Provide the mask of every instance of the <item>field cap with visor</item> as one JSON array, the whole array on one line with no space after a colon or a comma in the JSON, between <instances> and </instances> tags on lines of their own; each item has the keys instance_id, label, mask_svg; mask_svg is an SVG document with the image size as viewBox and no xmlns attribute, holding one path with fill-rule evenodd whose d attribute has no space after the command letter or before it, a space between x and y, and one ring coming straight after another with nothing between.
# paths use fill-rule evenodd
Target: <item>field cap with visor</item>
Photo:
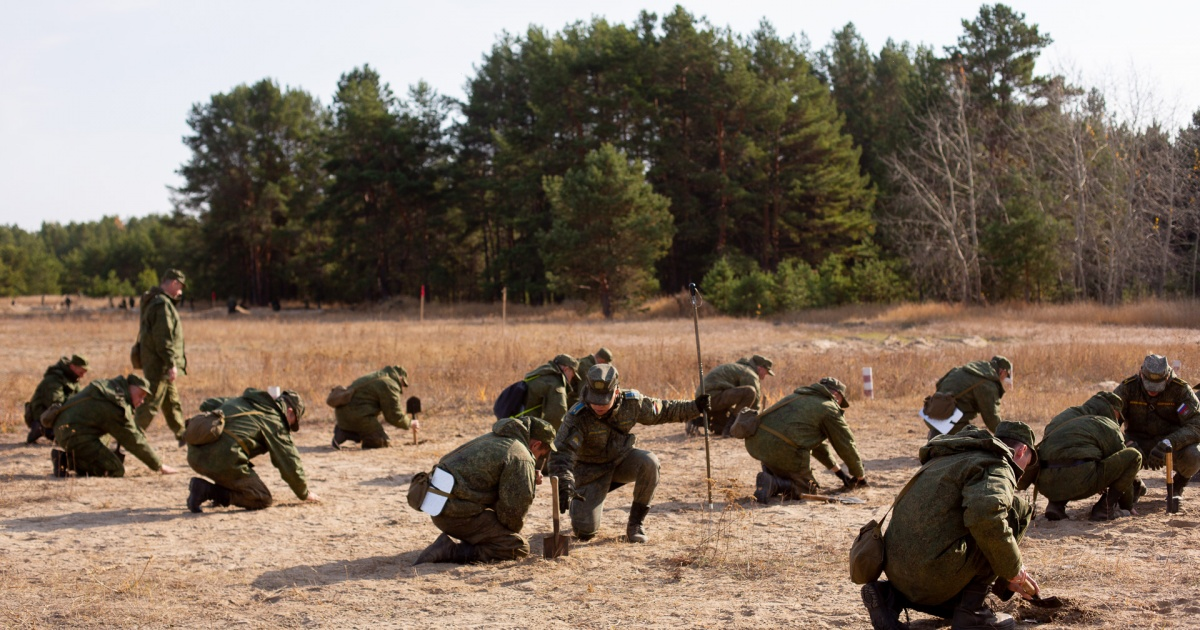
<instances>
[{"instance_id":1,"label":"field cap with visor","mask_svg":"<svg viewBox=\"0 0 1200 630\"><path fill-rule=\"evenodd\" d=\"M1165 356L1154 354L1150 354L1145 357L1140 373L1140 377L1144 388L1147 392L1156 394L1164 391L1169 381L1173 376L1173 372Z\"/></svg>"},{"instance_id":2,"label":"field cap with visor","mask_svg":"<svg viewBox=\"0 0 1200 630\"><path fill-rule=\"evenodd\" d=\"M750 363L756 367L761 367L765 369L769 375L775 376L775 374L772 369L773 365L772 361L760 355L755 354L750 357Z\"/></svg>"},{"instance_id":3,"label":"field cap with visor","mask_svg":"<svg viewBox=\"0 0 1200 630\"><path fill-rule=\"evenodd\" d=\"M619 385L619 376L615 367L611 364L598 364L588 369L585 386L581 398L584 403L598 405L607 405L612 399Z\"/></svg>"},{"instance_id":4,"label":"field cap with visor","mask_svg":"<svg viewBox=\"0 0 1200 630\"><path fill-rule=\"evenodd\" d=\"M137 387L149 393L149 387L144 379L136 374L131 373L125 379L128 387Z\"/></svg>"},{"instance_id":5,"label":"field cap with visor","mask_svg":"<svg viewBox=\"0 0 1200 630\"><path fill-rule=\"evenodd\" d=\"M184 272L173 268L168 270L164 273L162 281L165 282L171 280L178 280L181 285L186 285L186 278Z\"/></svg>"},{"instance_id":6,"label":"field cap with visor","mask_svg":"<svg viewBox=\"0 0 1200 630\"><path fill-rule=\"evenodd\" d=\"M560 354L555 357L552 362L560 366L568 367L574 370L578 370L578 361L569 355L565 354Z\"/></svg>"},{"instance_id":7,"label":"field cap with visor","mask_svg":"<svg viewBox=\"0 0 1200 630\"><path fill-rule=\"evenodd\" d=\"M838 379L834 377L825 377L819 380L818 384L824 387L831 392L836 391L842 396L842 402L838 404L844 409L851 405L846 397L846 385Z\"/></svg>"},{"instance_id":8,"label":"field cap with visor","mask_svg":"<svg viewBox=\"0 0 1200 630\"><path fill-rule=\"evenodd\" d=\"M1036 439L1032 430L1027 424L1017 421L1001 421L997 426L995 434L996 438L1006 438L1020 442L1028 446L1032 457L1030 465L1038 462L1038 455L1036 449Z\"/></svg>"},{"instance_id":9,"label":"field cap with visor","mask_svg":"<svg viewBox=\"0 0 1200 630\"><path fill-rule=\"evenodd\" d=\"M613 356L610 350L605 347L601 347L594 355L597 360L602 360L603 362L610 363L613 361Z\"/></svg>"},{"instance_id":10,"label":"field cap with visor","mask_svg":"<svg viewBox=\"0 0 1200 630\"><path fill-rule=\"evenodd\" d=\"M550 451L558 452L554 444L556 433L553 427L549 422L537 417L529 417L530 427L530 438L538 440L549 447Z\"/></svg>"},{"instance_id":11,"label":"field cap with visor","mask_svg":"<svg viewBox=\"0 0 1200 630\"><path fill-rule=\"evenodd\" d=\"M81 355L75 354L69 359L69 364L87 370L89 369L89 364L86 358Z\"/></svg>"}]
</instances>

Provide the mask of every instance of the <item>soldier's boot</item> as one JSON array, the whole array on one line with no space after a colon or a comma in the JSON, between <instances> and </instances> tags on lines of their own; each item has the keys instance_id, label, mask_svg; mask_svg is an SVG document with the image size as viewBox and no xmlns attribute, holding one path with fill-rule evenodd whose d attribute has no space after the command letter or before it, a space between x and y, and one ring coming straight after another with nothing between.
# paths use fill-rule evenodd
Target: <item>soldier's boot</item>
<instances>
[{"instance_id":1,"label":"soldier's boot","mask_svg":"<svg viewBox=\"0 0 1200 630\"><path fill-rule=\"evenodd\" d=\"M477 546L466 542L463 542L456 545L450 561L459 564L469 564L481 561Z\"/></svg>"},{"instance_id":2,"label":"soldier's boot","mask_svg":"<svg viewBox=\"0 0 1200 630\"><path fill-rule=\"evenodd\" d=\"M52 464L53 477L63 478L68 476L68 465L67 461L68 457L65 451L55 448L50 453Z\"/></svg>"},{"instance_id":3,"label":"soldier's boot","mask_svg":"<svg viewBox=\"0 0 1200 630\"><path fill-rule=\"evenodd\" d=\"M892 590L888 581L873 581L863 585L861 592L862 600L868 611L873 630L903 630L904 626L899 623L900 610L896 607Z\"/></svg>"},{"instance_id":4,"label":"soldier's boot","mask_svg":"<svg viewBox=\"0 0 1200 630\"><path fill-rule=\"evenodd\" d=\"M647 542L648 538L644 529L643 524L644 520L650 509L648 504L634 502L631 506L626 535L626 542L633 543L643 543Z\"/></svg>"},{"instance_id":5,"label":"soldier's boot","mask_svg":"<svg viewBox=\"0 0 1200 630\"><path fill-rule=\"evenodd\" d=\"M1127 509L1131 510L1131 513L1136 514L1135 506L1138 502L1148 491L1148 489L1144 482L1135 478L1133 488L1133 497ZM1120 506L1124 509L1126 506Z\"/></svg>"},{"instance_id":6,"label":"soldier's boot","mask_svg":"<svg viewBox=\"0 0 1200 630\"><path fill-rule=\"evenodd\" d=\"M30 428L26 438L26 444L35 444L39 438L43 437L43 429L40 424L35 424L30 427Z\"/></svg>"},{"instance_id":7,"label":"soldier's boot","mask_svg":"<svg viewBox=\"0 0 1200 630\"><path fill-rule=\"evenodd\" d=\"M1173 485L1174 501L1177 508L1182 509L1182 503L1181 496L1183 491L1190 481L1190 478L1183 476L1177 472L1173 475Z\"/></svg>"},{"instance_id":8,"label":"soldier's boot","mask_svg":"<svg viewBox=\"0 0 1200 630\"><path fill-rule=\"evenodd\" d=\"M214 507L230 507L232 497L230 489L214 484L209 493Z\"/></svg>"},{"instance_id":9,"label":"soldier's boot","mask_svg":"<svg viewBox=\"0 0 1200 630\"><path fill-rule=\"evenodd\" d=\"M754 494L755 501L763 505L769 503L771 498L779 494L778 483L780 480L770 473L765 471L757 474L756 479L756 488Z\"/></svg>"},{"instance_id":10,"label":"soldier's boot","mask_svg":"<svg viewBox=\"0 0 1200 630\"><path fill-rule=\"evenodd\" d=\"M335 426L333 437L330 445L336 450L340 450L341 444L349 440L350 438L347 431Z\"/></svg>"},{"instance_id":11,"label":"soldier's boot","mask_svg":"<svg viewBox=\"0 0 1200 630\"><path fill-rule=\"evenodd\" d=\"M1118 516L1117 509L1117 501L1115 493L1108 489L1101 493L1097 502L1093 507L1088 520L1095 521L1105 521L1114 519Z\"/></svg>"},{"instance_id":12,"label":"soldier's boot","mask_svg":"<svg viewBox=\"0 0 1200 630\"><path fill-rule=\"evenodd\" d=\"M202 478L192 477L189 483L189 495L187 499L187 506L190 511L194 513L202 513L202 503L215 499L217 486ZM228 497L228 491L226 490L226 494Z\"/></svg>"},{"instance_id":13,"label":"soldier's boot","mask_svg":"<svg viewBox=\"0 0 1200 630\"><path fill-rule=\"evenodd\" d=\"M696 418L685 424L685 432L686 436L690 437L698 435L703 432L703 418Z\"/></svg>"},{"instance_id":14,"label":"soldier's boot","mask_svg":"<svg viewBox=\"0 0 1200 630\"><path fill-rule=\"evenodd\" d=\"M1052 521L1067 520L1068 518L1066 511L1067 501L1050 501L1045 510L1045 516L1048 520Z\"/></svg>"},{"instance_id":15,"label":"soldier's boot","mask_svg":"<svg viewBox=\"0 0 1200 630\"><path fill-rule=\"evenodd\" d=\"M446 534L442 533L436 538L434 542L421 552L414 564L415 565L429 563L450 562L455 556L457 549L460 545L456 543Z\"/></svg>"},{"instance_id":16,"label":"soldier's boot","mask_svg":"<svg viewBox=\"0 0 1200 630\"><path fill-rule=\"evenodd\" d=\"M991 585L981 580L977 579L970 582L964 591L959 604L954 610L951 626L952 630L1013 630L1016 625L1014 619L1008 614L995 612L988 607L985 601Z\"/></svg>"},{"instance_id":17,"label":"soldier's boot","mask_svg":"<svg viewBox=\"0 0 1200 630\"><path fill-rule=\"evenodd\" d=\"M126 454L124 453L119 443L113 450L114 454L123 464L126 458Z\"/></svg>"}]
</instances>

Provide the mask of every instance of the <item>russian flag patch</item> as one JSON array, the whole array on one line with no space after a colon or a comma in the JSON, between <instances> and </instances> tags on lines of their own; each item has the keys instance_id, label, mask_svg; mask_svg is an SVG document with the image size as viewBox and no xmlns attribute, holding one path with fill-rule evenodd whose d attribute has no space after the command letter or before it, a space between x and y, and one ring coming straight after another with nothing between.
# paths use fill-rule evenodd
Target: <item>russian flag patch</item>
<instances>
[{"instance_id":1,"label":"russian flag patch","mask_svg":"<svg viewBox=\"0 0 1200 630\"><path fill-rule=\"evenodd\" d=\"M1178 415L1185 416L1190 410L1190 408L1186 402L1180 405L1177 410Z\"/></svg>"}]
</instances>

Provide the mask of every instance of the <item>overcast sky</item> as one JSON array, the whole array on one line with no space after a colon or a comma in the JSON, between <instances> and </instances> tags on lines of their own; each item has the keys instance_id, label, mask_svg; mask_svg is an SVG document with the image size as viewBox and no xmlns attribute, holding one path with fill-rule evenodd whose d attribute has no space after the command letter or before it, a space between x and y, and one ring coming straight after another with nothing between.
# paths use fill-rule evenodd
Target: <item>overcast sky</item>
<instances>
[{"instance_id":1,"label":"overcast sky","mask_svg":"<svg viewBox=\"0 0 1200 630\"><path fill-rule=\"evenodd\" d=\"M442 94L461 99L466 81L501 32L522 33L533 23L555 33L567 24L600 15L612 22L631 23L642 9L664 15L678 2L618 0L587 4L560 0L501 2L476 0L315 2L295 0L173 2L165 0L2 0L0 26L0 223L35 230L45 221L90 221L105 215L134 216L171 211L168 187L182 184L175 170L190 157L180 139L190 132L185 120L190 107L232 87L270 77L284 86L303 88L328 105L340 74L367 63L376 68L399 96L422 78ZM1200 2L1094 0L1087 3L1018 1L1008 3L1055 40L1040 59L1037 73L1063 73L1086 85L1103 87L1115 107L1127 108L1131 93L1155 107L1137 112L1181 127L1200 106L1200 82L1196 81L1200 41L1192 30L1200 21ZM852 21L876 54L887 38L940 48L953 44L962 32L961 19L974 19L981 4L971 2L874 0L843 2L803 0L755 1L702 0L681 4L694 15L748 35L764 17L784 36L806 34L814 49L825 47L834 31Z\"/></svg>"}]
</instances>

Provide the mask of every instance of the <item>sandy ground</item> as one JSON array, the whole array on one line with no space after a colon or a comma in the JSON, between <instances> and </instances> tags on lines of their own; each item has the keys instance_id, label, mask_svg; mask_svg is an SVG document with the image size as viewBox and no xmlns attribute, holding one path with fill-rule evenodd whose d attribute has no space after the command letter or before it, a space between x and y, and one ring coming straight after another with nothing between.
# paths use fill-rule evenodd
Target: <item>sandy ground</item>
<instances>
[{"instance_id":1,"label":"sandy ground","mask_svg":"<svg viewBox=\"0 0 1200 630\"><path fill-rule=\"evenodd\" d=\"M182 474L161 477L131 458L126 479L51 478L48 445L25 446L23 429L10 423L15 394L5 393L6 430L0 438L0 625L11 627L380 627L523 628L544 627L866 628L870 623L846 568L846 552L859 527L884 508L913 472L925 432L912 417L913 395L855 401L848 412L872 485L855 493L866 506L793 502L760 506L750 498L757 466L737 439L714 439L711 444L716 506L706 510L704 440L685 437L681 425L638 427L639 446L659 454L663 478L647 523L648 545L621 543L631 495L628 486L611 493L600 535L590 543L574 545L569 557L545 561L540 539L551 527L549 485L541 486L523 532L531 537L532 555L524 560L487 565L411 564L438 533L427 518L409 508L404 498L410 476L490 425L486 406L473 398L429 409L417 446L395 428L391 450L331 450L332 413L317 402L297 438L311 486L325 501L319 505L300 503L263 457L257 467L279 502L267 510L207 509L202 515L187 512L187 458L157 419L148 433L152 444ZM1086 521L1091 500L1070 504L1070 522L1036 520L1021 548L1044 593L1065 598L1066 607L1048 612L1016 601L1003 606L1027 628L1107 627L1194 628L1200 611L1200 516L1186 495L1182 513L1166 515L1161 474L1142 473L1151 490L1139 506L1142 515L1105 524ZM988 356L997 344L1013 357L1036 356L1045 344L1089 344L1098 331L1078 326L1027 326L1011 330L965 323L956 333L960 349L949 352L929 330L873 331L853 342L860 356L921 351L924 362L954 361L965 352ZM732 322L717 336L731 347L767 347L782 365L816 361L846 341L825 330L792 331ZM1192 359L1198 337L1192 330L1105 330L1123 344L1114 379L1152 342ZM20 333L19 322L0 337L22 359L7 369L39 372L46 363L37 335ZM1036 388L1013 391L1005 406L1040 431L1049 417L1041 407L1063 407L1059 401L1035 404ZM92 336L93 354L115 362L128 345L102 321ZM1056 394L1073 405L1085 399L1099 380L1084 375ZM914 613L911 628L940 628L938 621ZM661 344L661 335L629 323L630 340L643 334ZM198 357L217 352L200 341L188 347ZM185 406L213 392L185 391ZM812 366L785 389L811 382ZM595 330L612 337L622 330L618 325ZM817 478L830 488L837 480L822 471ZM509 379L501 374L484 400ZM208 329L193 321L192 339ZM573 346L580 331L564 333ZM670 342L688 340L688 328Z\"/></svg>"}]
</instances>

